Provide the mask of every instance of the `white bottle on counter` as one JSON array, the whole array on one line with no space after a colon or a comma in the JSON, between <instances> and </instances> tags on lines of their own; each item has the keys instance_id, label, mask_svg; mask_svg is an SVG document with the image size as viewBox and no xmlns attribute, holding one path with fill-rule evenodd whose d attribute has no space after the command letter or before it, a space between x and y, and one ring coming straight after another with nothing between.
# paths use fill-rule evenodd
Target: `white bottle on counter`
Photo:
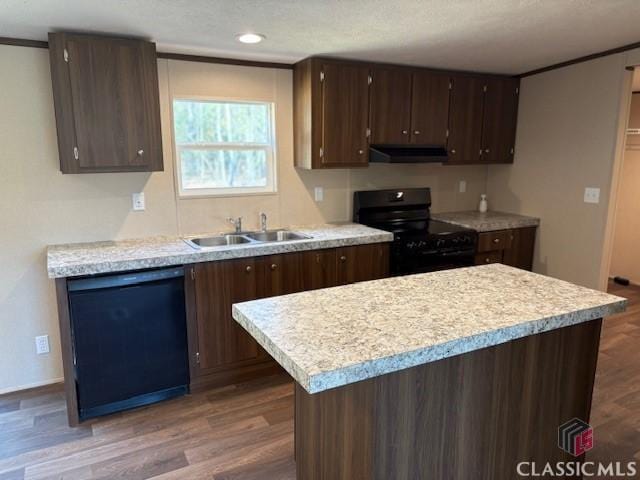
<instances>
[{"instance_id":1,"label":"white bottle on counter","mask_svg":"<svg viewBox=\"0 0 640 480\"><path fill-rule=\"evenodd\" d=\"M479 209L478 207L479 212L483 213L487 212L488 208L488 202L487 204L486 194L481 194L481 199L479 203Z\"/></svg>"}]
</instances>

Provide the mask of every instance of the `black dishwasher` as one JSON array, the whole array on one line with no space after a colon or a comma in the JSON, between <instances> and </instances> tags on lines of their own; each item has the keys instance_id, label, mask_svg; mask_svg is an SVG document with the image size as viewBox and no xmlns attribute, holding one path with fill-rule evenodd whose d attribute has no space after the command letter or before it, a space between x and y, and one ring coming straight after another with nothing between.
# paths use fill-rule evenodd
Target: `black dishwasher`
<instances>
[{"instance_id":1,"label":"black dishwasher","mask_svg":"<svg viewBox=\"0 0 640 480\"><path fill-rule=\"evenodd\" d=\"M69 301L78 406L81 420L147 404L186 393L189 381L183 266L163 269L81 278L68 281Z\"/></svg>"}]
</instances>

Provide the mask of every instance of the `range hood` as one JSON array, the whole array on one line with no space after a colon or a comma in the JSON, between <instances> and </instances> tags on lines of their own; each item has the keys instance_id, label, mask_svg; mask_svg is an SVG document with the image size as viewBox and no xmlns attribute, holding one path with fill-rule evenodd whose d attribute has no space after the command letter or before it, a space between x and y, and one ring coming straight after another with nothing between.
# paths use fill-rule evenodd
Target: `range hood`
<instances>
[{"instance_id":1,"label":"range hood","mask_svg":"<svg viewBox=\"0 0 640 480\"><path fill-rule=\"evenodd\" d=\"M369 162L386 163L441 163L447 161L448 155L446 148L441 145L371 145Z\"/></svg>"}]
</instances>

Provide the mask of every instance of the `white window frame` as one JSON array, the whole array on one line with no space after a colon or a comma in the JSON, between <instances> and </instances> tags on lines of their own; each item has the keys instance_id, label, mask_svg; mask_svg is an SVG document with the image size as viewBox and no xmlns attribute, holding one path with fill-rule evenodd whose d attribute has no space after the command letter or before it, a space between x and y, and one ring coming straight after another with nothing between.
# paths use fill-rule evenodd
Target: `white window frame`
<instances>
[{"instance_id":1,"label":"white window frame","mask_svg":"<svg viewBox=\"0 0 640 480\"><path fill-rule=\"evenodd\" d=\"M179 198L223 197L255 195L271 195L277 193L277 155L275 114L276 107L275 102L251 99L190 96L173 96L171 100L171 119L173 136L174 158L176 177L176 189ZM206 143L178 144L176 137L174 115L174 101L184 101L222 103L255 104L268 106L270 115L269 124L269 133L270 143L266 144L250 142L228 143L224 142ZM251 187L206 188L190 189L183 189L182 181L180 153L181 149L196 150L264 150L266 154L267 166L267 181L265 186Z\"/></svg>"}]
</instances>

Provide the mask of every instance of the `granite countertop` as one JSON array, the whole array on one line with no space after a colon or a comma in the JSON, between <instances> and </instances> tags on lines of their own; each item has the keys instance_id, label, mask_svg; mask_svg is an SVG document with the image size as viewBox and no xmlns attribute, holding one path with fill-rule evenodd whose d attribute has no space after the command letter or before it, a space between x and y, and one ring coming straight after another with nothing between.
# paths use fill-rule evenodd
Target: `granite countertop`
<instances>
[{"instance_id":1,"label":"granite countertop","mask_svg":"<svg viewBox=\"0 0 640 480\"><path fill-rule=\"evenodd\" d=\"M47 270L50 278L57 278L177 265L200 262L319 249L362 244L388 242L393 241L393 234L357 224L327 224L313 227L297 227L291 229L313 237L305 240L265 243L258 243L211 247L196 249L188 244L180 237L155 237L130 240L52 245L47 248Z\"/></svg>"},{"instance_id":2,"label":"granite countertop","mask_svg":"<svg viewBox=\"0 0 640 480\"><path fill-rule=\"evenodd\" d=\"M473 229L479 232L485 232L515 228L538 226L540 222L539 218L532 217L509 213L496 211L489 211L485 213L481 213L477 211L463 211L459 212L449 212L432 214L432 219Z\"/></svg>"},{"instance_id":3,"label":"granite countertop","mask_svg":"<svg viewBox=\"0 0 640 480\"><path fill-rule=\"evenodd\" d=\"M548 277L499 264L488 265L378 280L235 304L232 315L310 394L505 342L515 339L607 316L625 310L625 299Z\"/></svg>"}]
</instances>

